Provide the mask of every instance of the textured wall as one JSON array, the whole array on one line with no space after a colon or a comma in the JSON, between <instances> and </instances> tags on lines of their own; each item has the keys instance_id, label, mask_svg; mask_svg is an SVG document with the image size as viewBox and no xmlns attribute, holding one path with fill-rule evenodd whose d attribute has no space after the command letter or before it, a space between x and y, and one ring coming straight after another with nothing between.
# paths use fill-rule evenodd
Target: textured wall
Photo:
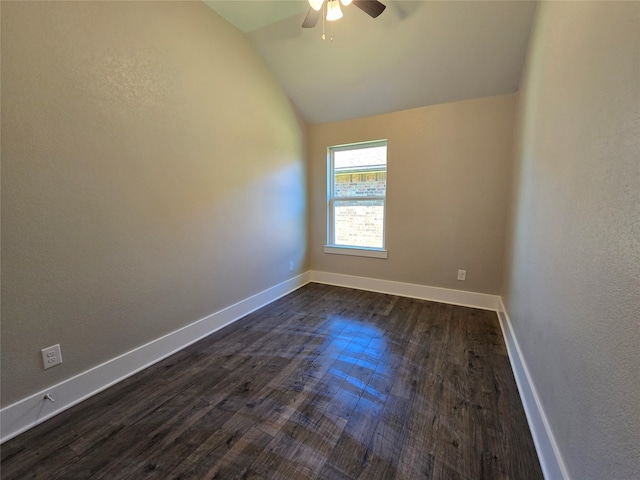
<instances>
[{"instance_id":1,"label":"textured wall","mask_svg":"<svg viewBox=\"0 0 640 480\"><path fill-rule=\"evenodd\" d=\"M2 1L2 405L6 405L274 285L308 268L305 262L306 226L304 147L305 126L299 123L286 97L244 37L201 2L14 2ZM45 371L41 368L40 349L60 342L64 364ZM289 273L289 261L295 261L296 271Z\"/></svg>"},{"instance_id":2,"label":"textured wall","mask_svg":"<svg viewBox=\"0 0 640 480\"><path fill-rule=\"evenodd\" d=\"M309 138L310 260L312 269L322 271L493 294L498 294L501 283L505 225L511 173L513 121L516 95L505 95L421 108L342 122L311 126ZM386 245L389 259L381 259L325 254L322 248L326 242L326 209L327 147L335 145L388 138L388 161ZM467 281L456 281L457 269L467 269Z\"/></svg>"},{"instance_id":3,"label":"textured wall","mask_svg":"<svg viewBox=\"0 0 640 480\"><path fill-rule=\"evenodd\" d=\"M503 295L517 337L571 478L621 480L638 478L640 456L640 2L544 2L539 5L520 97L514 189Z\"/></svg>"}]
</instances>

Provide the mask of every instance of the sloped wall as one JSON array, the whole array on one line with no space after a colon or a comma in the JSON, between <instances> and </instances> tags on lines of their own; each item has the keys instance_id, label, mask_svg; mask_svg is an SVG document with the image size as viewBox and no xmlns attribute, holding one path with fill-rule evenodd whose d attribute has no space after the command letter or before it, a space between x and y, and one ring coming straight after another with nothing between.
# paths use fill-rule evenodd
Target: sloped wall
<instances>
[{"instance_id":1,"label":"sloped wall","mask_svg":"<svg viewBox=\"0 0 640 480\"><path fill-rule=\"evenodd\" d=\"M243 35L201 2L2 2L2 406L9 404L299 274L306 270L305 130L282 91ZM44 371L39 349L58 343L62 346L63 365Z\"/></svg>"}]
</instances>

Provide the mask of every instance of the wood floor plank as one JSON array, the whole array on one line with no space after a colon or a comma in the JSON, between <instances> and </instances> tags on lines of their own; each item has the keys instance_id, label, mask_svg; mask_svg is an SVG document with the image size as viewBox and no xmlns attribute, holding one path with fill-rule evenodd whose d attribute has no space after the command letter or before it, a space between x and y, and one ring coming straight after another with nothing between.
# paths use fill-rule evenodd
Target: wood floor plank
<instances>
[{"instance_id":1,"label":"wood floor plank","mask_svg":"<svg viewBox=\"0 0 640 480\"><path fill-rule=\"evenodd\" d=\"M495 312L325 285L309 284L13 439L0 447L2 479L230 479L344 480L487 479L543 479Z\"/></svg>"},{"instance_id":2,"label":"wood floor plank","mask_svg":"<svg viewBox=\"0 0 640 480\"><path fill-rule=\"evenodd\" d=\"M109 441L98 444L69 469L62 472L58 477L62 479L67 478L90 478L97 479L126 478L137 469L156 470L156 464L151 460L156 452L171 445L175 456L180 455L178 448L183 452L183 443L175 441L188 429L210 412L212 408L208 403L194 396L186 390L135 424L135 428L121 430ZM136 478L145 478L141 474Z\"/></svg>"},{"instance_id":3,"label":"wood floor plank","mask_svg":"<svg viewBox=\"0 0 640 480\"><path fill-rule=\"evenodd\" d=\"M235 479L248 478L250 474L249 466L254 462L259 455L269 444L273 439L272 435L267 434L252 426L246 434L242 436L212 468L204 474L201 478L226 480Z\"/></svg>"}]
</instances>

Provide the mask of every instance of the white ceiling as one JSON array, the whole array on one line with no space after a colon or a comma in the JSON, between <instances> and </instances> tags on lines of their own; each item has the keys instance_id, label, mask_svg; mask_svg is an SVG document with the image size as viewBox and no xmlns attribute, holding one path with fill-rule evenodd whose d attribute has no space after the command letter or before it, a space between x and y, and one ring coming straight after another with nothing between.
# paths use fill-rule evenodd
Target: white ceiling
<instances>
[{"instance_id":1,"label":"white ceiling","mask_svg":"<svg viewBox=\"0 0 640 480\"><path fill-rule=\"evenodd\" d=\"M378 18L373 19L353 5L343 7L344 17L336 22L326 23L327 40L321 40L322 21L313 29L302 29L301 24L308 9L307 0L206 0L208 5L245 33L306 120L312 125L461 100L516 92L518 88L536 3L525 1L427 1L381 0L388 7ZM333 27L333 42L328 38Z\"/></svg>"}]
</instances>

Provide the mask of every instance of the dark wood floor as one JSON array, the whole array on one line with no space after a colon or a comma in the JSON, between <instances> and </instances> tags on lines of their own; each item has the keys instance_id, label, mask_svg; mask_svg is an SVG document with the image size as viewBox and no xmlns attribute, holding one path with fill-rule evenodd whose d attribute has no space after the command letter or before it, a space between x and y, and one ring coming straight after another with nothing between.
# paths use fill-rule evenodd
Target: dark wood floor
<instances>
[{"instance_id":1,"label":"dark wood floor","mask_svg":"<svg viewBox=\"0 0 640 480\"><path fill-rule=\"evenodd\" d=\"M509 363L495 313L480 310L311 283L293 293L2 445L1 479L43 478L50 479L364 479L543 479Z\"/></svg>"}]
</instances>

